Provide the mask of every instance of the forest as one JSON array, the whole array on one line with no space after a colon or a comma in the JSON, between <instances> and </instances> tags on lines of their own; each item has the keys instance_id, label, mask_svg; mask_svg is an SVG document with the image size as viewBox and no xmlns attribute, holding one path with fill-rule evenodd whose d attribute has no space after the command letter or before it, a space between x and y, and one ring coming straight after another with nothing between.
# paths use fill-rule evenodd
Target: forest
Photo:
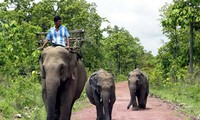
<instances>
[{"instance_id":1,"label":"forest","mask_svg":"<svg viewBox=\"0 0 200 120\"><path fill-rule=\"evenodd\" d=\"M105 18L101 17L97 12L95 3L87 3L86 0L42 0L36 3L34 0L4 0L0 5L0 119L12 119L17 114L21 114L23 119L40 120L45 119L45 110L41 95L41 82L39 76L39 56L41 52L38 48L36 32L47 32L49 28L54 25L53 20L54 16L60 15L62 19L62 23L70 30L84 30L84 42L80 50L82 55L84 64L87 70L88 76L97 69L102 68L113 73L117 82L127 80L128 73L135 68L139 68L147 73L150 80L150 90L151 94L167 99L182 106L182 111L193 116L200 116L200 90L199 86L200 82L200 0L175 0L170 4L165 4L160 10L160 21L163 33L170 40L160 47L156 56L152 55L151 51L146 51L140 42L140 38L131 35L125 28L121 28L116 25L114 26L109 25L105 28L101 28L102 22L110 22ZM81 95L80 101L86 99L85 91ZM73 110L79 109L75 106Z\"/></svg>"}]
</instances>

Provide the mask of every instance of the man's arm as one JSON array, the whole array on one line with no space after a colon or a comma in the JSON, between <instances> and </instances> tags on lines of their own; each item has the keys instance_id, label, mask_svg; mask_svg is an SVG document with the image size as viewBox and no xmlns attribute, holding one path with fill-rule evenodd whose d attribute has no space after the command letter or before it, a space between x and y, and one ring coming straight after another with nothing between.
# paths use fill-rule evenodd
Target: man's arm
<instances>
[{"instance_id":1,"label":"man's arm","mask_svg":"<svg viewBox=\"0 0 200 120\"><path fill-rule=\"evenodd\" d=\"M49 41L47 41L52 39L52 36L50 30L49 30L47 34L45 39L43 41L43 45L39 48L42 49L47 45Z\"/></svg>"},{"instance_id":2,"label":"man's arm","mask_svg":"<svg viewBox=\"0 0 200 120\"><path fill-rule=\"evenodd\" d=\"M66 48L70 48L70 40L69 36L66 40L66 45L67 43Z\"/></svg>"},{"instance_id":3,"label":"man's arm","mask_svg":"<svg viewBox=\"0 0 200 120\"><path fill-rule=\"evenodd\" d=\"M42 46L39 48L43 49L48 43L48 40L46 39L44 39L43 42L44 42Z\"/></svg>"},{"instance_id":4,"label":"man's arm","mask_svg":"<svg viewBox=\"0 0 200 120\"><path fill-rule=\"evenodd\" d=\"M67 27L64 27L66 39L66 48L70 48L70 35L68 30Z\"/></svg>"}]
</instances>

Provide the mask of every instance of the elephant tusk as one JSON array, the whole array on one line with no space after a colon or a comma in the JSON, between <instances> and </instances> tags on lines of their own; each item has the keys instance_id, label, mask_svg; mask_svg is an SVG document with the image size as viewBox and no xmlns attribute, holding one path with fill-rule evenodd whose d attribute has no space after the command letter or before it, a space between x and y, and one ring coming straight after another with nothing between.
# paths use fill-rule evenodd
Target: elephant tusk
<instances>
[{"instance_id":1,"label":"elephant tusk","mask_svg":"<svg viewBox=\"0 0 200 120\"><path fill-rule=\"evenodd\" d=\"M101 102L104 100L101 98L100 101Z\"/></svg>"}]
</instances>

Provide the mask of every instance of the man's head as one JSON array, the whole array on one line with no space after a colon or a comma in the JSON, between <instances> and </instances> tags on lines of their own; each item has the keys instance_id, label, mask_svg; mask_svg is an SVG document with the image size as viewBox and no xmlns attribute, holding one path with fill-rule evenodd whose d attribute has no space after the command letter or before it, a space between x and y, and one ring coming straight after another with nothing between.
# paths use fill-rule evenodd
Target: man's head
<instances>
[{"instance_id":1,"label":"man's head","mask_svg":"<svg viewBox=\"0 0 200 120\"><path fill-rule=\"evenodd\" d=\"M54 19L54 23L56 27L60 27L61 25L61 17L59 16L55 16Z\"/></svg>"}]
</instances>

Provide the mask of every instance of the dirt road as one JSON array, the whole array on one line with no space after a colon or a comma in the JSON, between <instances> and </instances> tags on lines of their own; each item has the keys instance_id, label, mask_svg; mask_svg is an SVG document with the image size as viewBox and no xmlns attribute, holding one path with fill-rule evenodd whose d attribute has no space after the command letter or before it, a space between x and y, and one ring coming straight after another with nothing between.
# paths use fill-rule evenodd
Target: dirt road
<instances>
[{"instance_id":1,"label":"dirt road","mask_svg":"<svg viewBox=\"0 0 200 120\"><path fill-rule=\"evenodd\" d=\"M148 108L144 110L132 111L131 109L127 110L126 108L129 102L130 98L127 82L116 83L116 94L117 98L113 108L112 119L113 120L190 120L183 115L174 110L175 107L172 105L157 98L152 97L148 97L147 107ZM72 116L72 120L96 120L96 111L95 106L91 105L91 107L86 108L78 112L73 113Z\"/></svg>"}]
</instances>

